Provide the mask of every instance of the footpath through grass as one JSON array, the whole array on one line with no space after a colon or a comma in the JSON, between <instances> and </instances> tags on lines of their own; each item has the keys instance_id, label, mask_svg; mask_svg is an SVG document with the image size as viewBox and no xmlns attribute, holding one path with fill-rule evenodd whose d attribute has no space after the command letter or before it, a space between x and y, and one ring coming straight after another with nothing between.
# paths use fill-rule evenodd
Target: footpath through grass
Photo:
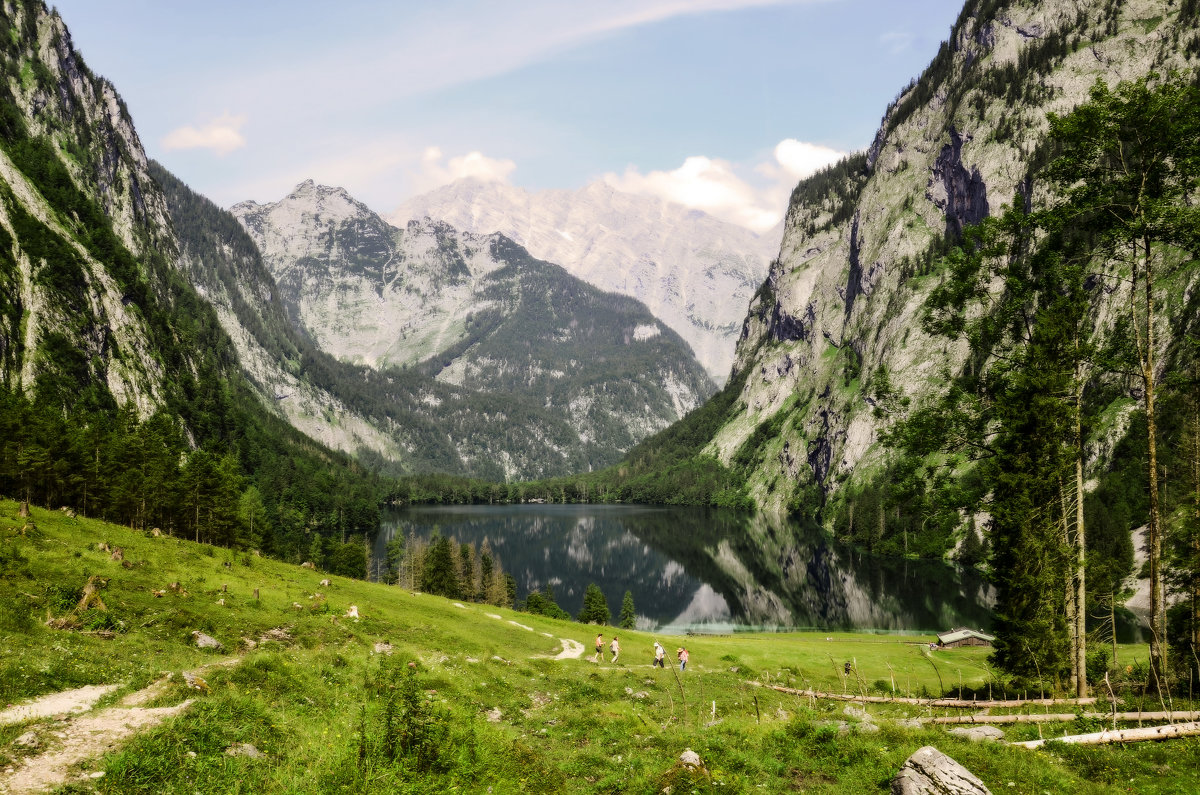
<instances>
[{"instance_id":1,"label":"footpath through grass","mask_svg":"<svg viewBox=\"0 0 1200 795\"><path fill-rule=\"evenodd\" d=\"M177 681L159 698L163 706L196 697L191 709L92 762L68 791L171 793L378 792L694 792L883 792L904 760L921 745L934 745L971 769L995 792L1200 792L1200 742L1192 739L1118 747L1026 749L965 741L938 728L898 722L948 711L893 704L868 705L873 730L839 703L806 700L758 685L918 696L987 685L986 649L929 652L909 637L846 633L740 634L724 637L657 638L671 651L685 643L692 654L687 671L652 669L652 634L619 631L623 651L617 665L591 662L594 627L417 594L387 586L333 577L276 561L35 509L30 523L17 517L18 505L0 500L0 706L85 684L118 684L106 704L163 676L236 654L240 664L211 670L199 690ZM37 752L12 742L31 729L53 747L52 720L0 727L0 772ZM1027 739L1086 729L1086 722L1004 727L1010 739ZM563 637L585 644L583 658L555 660ZM75 610L90 581L107 609ZM677 763L688 747L698 753L706 768L694 772ZM219 639L224 651L196 649L193 631ZM252 743L265 757L230 756L237 743ZM1147 655L1144 647L1126 647L1121 663ZM122 549L123 562L97 546ZM847 660L857 673L843 676ZM360 618L345 617L353 604Z\"/></svg>"}]
</instances>

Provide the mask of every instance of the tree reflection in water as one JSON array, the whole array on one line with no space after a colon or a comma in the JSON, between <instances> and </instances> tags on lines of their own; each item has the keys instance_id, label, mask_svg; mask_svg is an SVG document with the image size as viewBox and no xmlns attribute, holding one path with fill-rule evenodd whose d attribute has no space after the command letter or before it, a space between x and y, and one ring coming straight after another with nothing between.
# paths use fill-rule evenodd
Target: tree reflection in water
<instances>
[{"instance_id":1,"label":"tree reflection in water","mask_svg":"<svg viewBox=\"0 0 1200 795\"><path fill-rule=\"evenodd\" d=\"M697 508L609 505L520 505L512 506L430 506L395 510L386 515L374 545L377 560L395 533L428 538L435 528L460 542L489 543L505 571L517 578L518 598L551 584L559 604L571 613L578 612L587 583L597 583L615 614L625 590L632 592L642 627L672 630L736 627L917 630L939 630L954 626L988 627L992 596L978 574L937 562L879 558L834 543L818 530L736 512Z\"/></svg>"}]
</instances>

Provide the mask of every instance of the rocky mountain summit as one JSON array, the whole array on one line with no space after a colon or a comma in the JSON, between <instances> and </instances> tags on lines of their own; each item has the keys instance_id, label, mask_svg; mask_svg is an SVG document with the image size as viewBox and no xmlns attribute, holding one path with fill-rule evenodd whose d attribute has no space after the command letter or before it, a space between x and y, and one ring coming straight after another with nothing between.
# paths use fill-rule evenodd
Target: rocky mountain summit
<instances>
[{"instance_id":1,"label":"rocky mountain summit","mask_svg":"<svg viewBox=\"0 0 1200 795\"><path fill-rule=\"evenodd\" d=\"M443 222L424 219L396 229L341 189L307 182L275 204L240 203L231 210L254 242L279 289L279 297L296 329L342 363L369 367L406 394L407 420L395 416L394 426L411 455L420 457L422 467L484 475L502 479L584 471L611 463L638 440L670 424L698 405L715 388L684 342L637 301L597 290L549 263L538 260L505 236L462 233ZM430 458L428 435L446 434L443 453ZM420 435L409 427L419 417Z\"/></svg>"},{"instance_id":2,"label":"rocky mountain summit","mask_svg":"<svg viewBox=\"0 0 1200 795\"><path fill-rule=\"evenodd\" d=\"M688 343L713 379L722 384L728 376L747 303L766 275L769 262L778 250L781 226L760 235L701 212L655 198L619 191L601 181L579 190L550 190L531 192L498 182L464 179L406 201L390 218L401 227L410 221L431 218L475 234L501 233L526 248L533 256L562 265L571 274L598 288L637 298Z\"/></svg>"}]
</instances>

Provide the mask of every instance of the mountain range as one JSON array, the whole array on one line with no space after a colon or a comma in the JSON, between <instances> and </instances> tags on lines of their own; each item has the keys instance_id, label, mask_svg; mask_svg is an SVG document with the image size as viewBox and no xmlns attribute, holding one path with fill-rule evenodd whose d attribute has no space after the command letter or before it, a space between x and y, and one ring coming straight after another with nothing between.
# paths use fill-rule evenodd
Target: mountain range
<instances>
[{"instance_id":1,"label":"mountain range","mask_svg":"<svg viewBox=\"0 0 1200 795\"><path fill-rule=\"evenodd\" d=\"M533 256L562 265L568 272L598 288L637 298L690 345L698 359L718 385L727 380L747 304L765 277L770 262L778 252L783 224L762 234L717 219L705 213L653 197L618 191L601 180L578 190L550 190L531 192L497 181L463 179L408 200L389 217L399 226L428 217L477 234L501 233L525 247Z\"/></svg>"}]
</instances>

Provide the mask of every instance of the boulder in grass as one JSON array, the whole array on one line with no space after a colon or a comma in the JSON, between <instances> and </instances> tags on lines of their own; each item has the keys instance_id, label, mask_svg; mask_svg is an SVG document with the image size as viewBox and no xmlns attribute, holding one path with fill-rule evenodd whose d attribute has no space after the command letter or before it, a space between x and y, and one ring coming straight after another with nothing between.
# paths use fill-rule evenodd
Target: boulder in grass
<instances>
[{"instance_id":1,"label":"boulder in grass","mask_svg":"<svg viewBox=\"0 0 1200 795\"><path fill-rule=\"evenodd\" d=\"M224 648L222 643L214 638L198 631L193 631L192 635L195 645L199 648L209 648L219 650Z\"/></svg>"},{"instance_id":2,"label":"boulder in grass","mask_svg":"<svg viewBox=\"0 0 1200 795\"><path fill-rule=\"evenodd\" d=\"M225 754L229 756L238 757L247 757L253 759L265 758L266 755L256 748L253 744L243 742L236 743L225 749Z\"/></svg>"},{"instance_id":3,"label":"boulder in grass","mask_svg":"<svg viewBox=\"0 0 1200 795\"><path fill-rule=\"evenodd\" d=\"M891 783L891 795L991 795L990 791L977 777L956 761L931 746L925 746L914 752L904 764Z\"/></svg>"}]
</instances>

